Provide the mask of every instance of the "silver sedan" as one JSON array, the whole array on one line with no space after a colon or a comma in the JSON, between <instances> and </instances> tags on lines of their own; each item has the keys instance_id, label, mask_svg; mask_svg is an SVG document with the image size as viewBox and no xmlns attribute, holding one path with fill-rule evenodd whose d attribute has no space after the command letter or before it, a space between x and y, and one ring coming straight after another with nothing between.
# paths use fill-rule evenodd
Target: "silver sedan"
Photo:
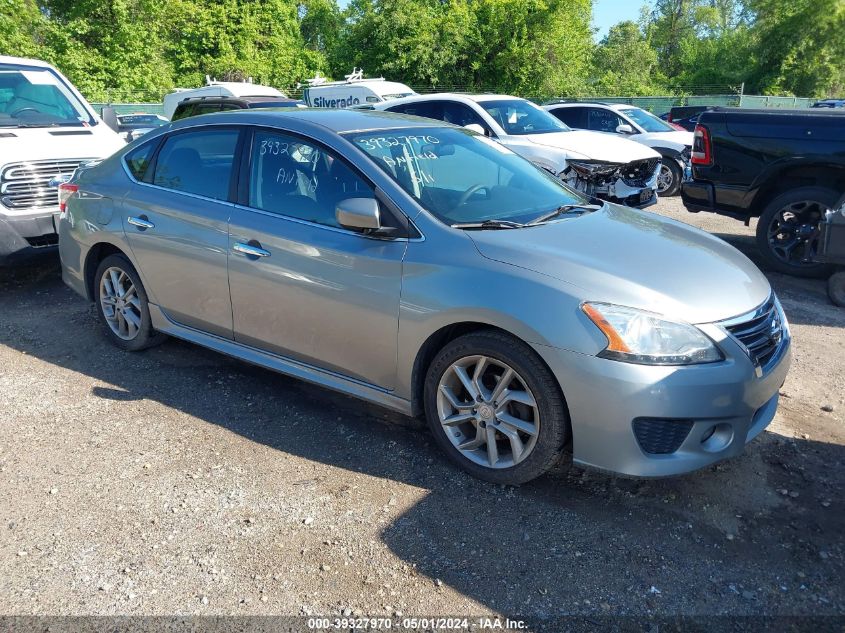
<instances>
[{"instance_id":1,"label":"silver sedan","mask_svg":"<svg viewBox=\"0 0 845 633\"><path fill-rule=\"evenodd\" d=\"M636 476L663 476L687 472L737 454L771 422L790 360L790 329L777 299L760 271L734 248L702 231L640 211L585 198L504 147L465 129L418 118L363 111L237 111L187 119L152 132L100 164L79 170L72 181L61 186L60 249L64 282L97 306L106 336L123 350L138 351L173 336L412 415L424 415L444 453L471 474L490 481L516 485L541 475L570 451L576 464Z\"/></svg>"}]
</instances>

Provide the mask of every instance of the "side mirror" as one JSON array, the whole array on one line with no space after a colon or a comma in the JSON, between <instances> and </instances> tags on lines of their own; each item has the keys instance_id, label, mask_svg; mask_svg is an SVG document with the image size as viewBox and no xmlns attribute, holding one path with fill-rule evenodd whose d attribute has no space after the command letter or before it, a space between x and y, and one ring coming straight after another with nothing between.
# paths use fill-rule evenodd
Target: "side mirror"
<instances>
[{"instance_id":1,"label":"side mirror","mask_svg":"<svg viewBox=\"0 0 845 633\"><path fill-rule=\"evenodd\" d=\"M621 124L616 127L616 132L622 134L633 134L634 131L631 125L627 124Z\"/></svg>"},{"instance_id":2,"label":"side mirror","mask_svg":"<svg viewBox=\"0 0 845 633\"><path fill-rule=\"evenodd\" d=\"M101 117L106 125L110 128L116 132L120 131L117 118L116 111L113 107L106 106L101 109Z\"/></svg>"},{"instance_id":3,"label":"side mirror","mask_svg":"<svg viewBox=\"0 0 845 633\"><path fill-rule=\"evenodd\" d=\"M475 132L480 135L486 136L485 128L479 124L475 123L471 123L464 126L463 127L468 130Z\"/></svg>"},{"instance_id":4,"label":"side mirror","mask_svg":"<svg viewBox=\"0 0 845 633\"><path fill-rule=\"evenodd\" d=\"M339 225L348 229L368 231L368 232L377 231L381 228L380 217L380 211L378 201L373 198L349 198L339 202L336 207L336 219Z\"/></svg>"}]
</instances>

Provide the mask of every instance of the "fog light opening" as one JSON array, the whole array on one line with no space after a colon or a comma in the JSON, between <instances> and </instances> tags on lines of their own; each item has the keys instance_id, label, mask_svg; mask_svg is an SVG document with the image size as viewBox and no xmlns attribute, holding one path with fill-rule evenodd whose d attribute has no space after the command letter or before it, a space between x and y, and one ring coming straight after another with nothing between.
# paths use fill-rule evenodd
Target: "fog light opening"
<instances>
[{"instance_id":1,"label":"fog light opening","mask_svg":"<svg viewBox=\"0 0 845 633\"><path fill-rule=\"evenodd\" d=\"M733 438L733 426L727 423L719 423L708 428L703 434L701 438L701 445L703 449L709 452L718 452L723 450L729 446Z\"/></svg>"}]
</instances>

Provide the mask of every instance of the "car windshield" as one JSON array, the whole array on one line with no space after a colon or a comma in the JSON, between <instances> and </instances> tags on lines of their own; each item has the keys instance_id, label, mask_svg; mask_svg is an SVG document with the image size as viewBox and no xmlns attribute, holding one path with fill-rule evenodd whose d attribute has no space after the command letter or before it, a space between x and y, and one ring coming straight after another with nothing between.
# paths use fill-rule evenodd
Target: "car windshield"
<instances>
[{"instance_id":1,"label":"car windshield","mask_svg":"<svg viewBox=\"0 0 845 633\"><path fill-rule=\"evenodd\" d=\"M119 124L122 126L141 127L157 127L169 122L165 119L157 115L147 114L139 114L137 115L122 115L118 117Z\"/></svg>"},{"instance_id":2,"label":"car windshield","mask_svg":"<svg viewBox=\"0 0 845 633\"><path fill-rule=\"evenodd\" d=\"M480 101L479 105L501 126L507 135L523 135L561 132L571 130L565 124L547 112L528 101L520 99L510 99L508 100L500 100Z\"/></svg>"},{"instance_id":3,"label":"car windshield","mask_svg":"<svg viewBox=\"0 0 845 633\"><path fill-rule=\"evenodd\" d=\"M48 69L10 64L0 64L0 127L38 127L80 125L92 125L96 123L84 106L57 75Z\"/></svg>"},{"instance_id":4,"label":"car windshield","mask_svg":"<svg viewBox=\"0 0 845 633\"><path fill-rule=\"evenodd\" d=\"M524 224L568 205L586 205L589 201L580 194L564 186L560 181L496 142L464 129L447 127L410 128L352 133L345 135L427 210L448 225L504 221Z\"/></svg>"},{"instance_id":5,"label":"car windshield","mask_svg":"<svg viewBox=\"0 0 845 633\"><path fill-rule=\"evenodd\" d=\"M624 108L623 113L634 121L647 132L673 132L677 130L656 116L640 108Z\"/></svg>"}]
</instances>

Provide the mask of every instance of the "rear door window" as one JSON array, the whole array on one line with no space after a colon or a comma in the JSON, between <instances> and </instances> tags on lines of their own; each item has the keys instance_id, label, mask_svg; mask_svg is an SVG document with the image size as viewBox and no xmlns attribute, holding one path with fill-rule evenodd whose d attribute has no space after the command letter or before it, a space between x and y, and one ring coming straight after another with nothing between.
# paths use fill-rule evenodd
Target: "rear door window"
<instances>
[{"instance_id":1,"label":"rear door window","mask_svg":"<svg viewBox=\"0 0 845 633\"><path fill-rule=\"evenodd\" d=\"M233 129L207 128L194 131L174 134L165 140L157 158L153 179L153 184L166 188L222 200L228 199L232 170L239 132Z\"/></svg>"}]
</instances>

